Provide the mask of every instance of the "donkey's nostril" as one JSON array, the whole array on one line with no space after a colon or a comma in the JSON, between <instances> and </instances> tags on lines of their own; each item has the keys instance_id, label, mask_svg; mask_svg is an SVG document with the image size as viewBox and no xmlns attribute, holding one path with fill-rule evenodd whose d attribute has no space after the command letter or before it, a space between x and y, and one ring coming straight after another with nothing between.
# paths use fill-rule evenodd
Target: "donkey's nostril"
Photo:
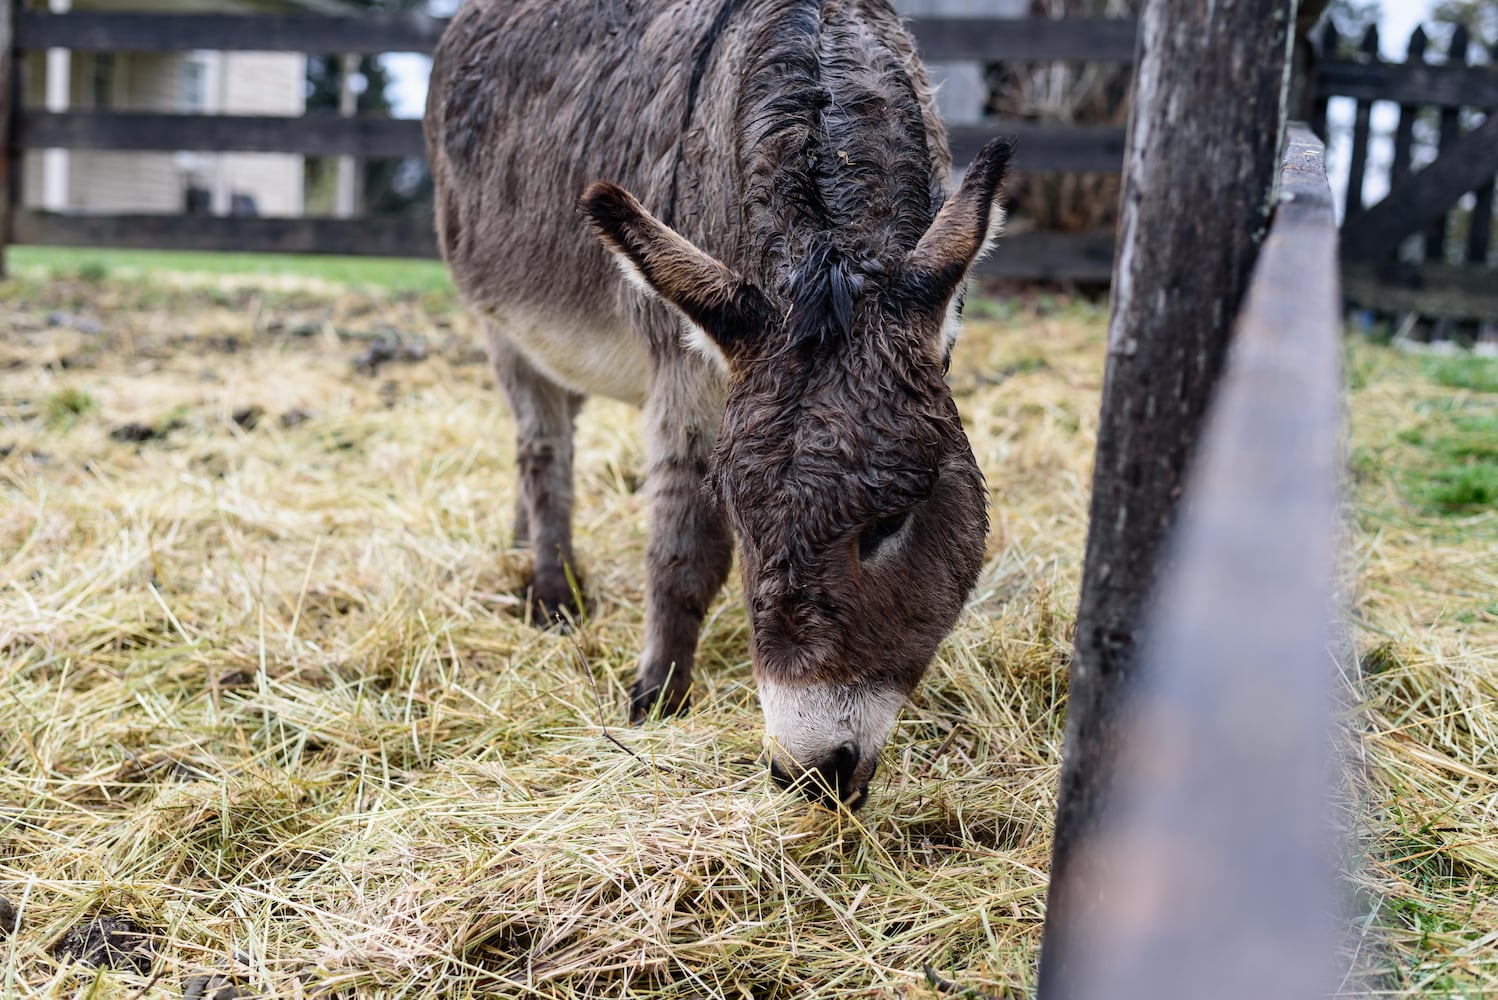
<instances>
[{"instance_id":1,"label":"donkey's nostril","mask_svg":"<svg viewBox=\"0 0 1498 1000\"><path fill-rule=\"evenodd\" d=\"M845 743L838 748L832 760L820 769L827 779L827 784L835 791L839 793L839 797L850 788L853 775L861 756L859 749L853 743Z\"/></svg>"},{"instance_id":2,"label":"donkey's nostril","mask_svg":"<svg viewBox=\"0 0 1498 1000\"><path fill-rule=\"evenodd\" d=\"M772 758L770 765L771 777L781 789L797 791L808 799L830 809L836 809L839 802L854 810L865 801L869 776L864 776L858 787L854 787L854 777L859 768L862 754L854 743L844 743L819 765L806 770L795 761L790 761L790 770L779 760Z\"/></svg>"}]
</instances>

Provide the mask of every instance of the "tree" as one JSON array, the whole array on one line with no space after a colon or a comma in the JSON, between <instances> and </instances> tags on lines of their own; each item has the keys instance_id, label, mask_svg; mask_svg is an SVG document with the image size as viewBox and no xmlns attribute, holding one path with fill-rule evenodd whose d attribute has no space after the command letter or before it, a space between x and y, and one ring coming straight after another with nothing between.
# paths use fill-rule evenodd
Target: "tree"
<instances>
[{"instance_id":1,"label":"tree","mask_svg":"<svg viewBox=\"0 0 1498 1000\"><path fill-rule=\"evenodd\" d=\"M1493 62L1498 56L1498 0L1441 0L1432 8L1431 19L1439 25L1447 26L1466 25L1474 45L1468 56L1472 62Z\"/></svg>"}]
</instances>

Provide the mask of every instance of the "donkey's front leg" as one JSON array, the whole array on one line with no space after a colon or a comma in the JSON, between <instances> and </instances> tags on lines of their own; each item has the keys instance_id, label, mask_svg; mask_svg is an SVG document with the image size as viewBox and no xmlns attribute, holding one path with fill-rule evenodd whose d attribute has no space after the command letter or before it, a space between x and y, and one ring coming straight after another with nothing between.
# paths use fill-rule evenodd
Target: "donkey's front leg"
<instances>
[{"instance_id":1,"label":"donkey's front leg","mask_svg":"<svg viewBox=\"0 0 1498 1000\"><path fill-rule=\"evenodd\" d=\"M723 390L719 377L698 357L690 355L663 362L655 373L646 412L650 537L647 553L647 594L645 640L631 702L631 721L642 721L658 704L663 715L686 709L695 652L702 620L729 573L733 551L733 536L724 515L703 488L723 408Z\"/></svg>"},{"instance_id":2,"label":"donkey's front leg","mask_svg":"<svg viewBox=\"0 0 1498 1000\"><path fill-rule=\"evenodd\" d=\"M573 426L584 397L557 384L530 364L506 337L491 325L489 341L491 361L498 381L510 405L516 425L518 486L514 535L517 547L529 543L533 551L534 565L529 591L528 614L535 625L548 626L565 614L578 613L573 591L572 515L573 499Z\"/></svg>"}]
</instances>

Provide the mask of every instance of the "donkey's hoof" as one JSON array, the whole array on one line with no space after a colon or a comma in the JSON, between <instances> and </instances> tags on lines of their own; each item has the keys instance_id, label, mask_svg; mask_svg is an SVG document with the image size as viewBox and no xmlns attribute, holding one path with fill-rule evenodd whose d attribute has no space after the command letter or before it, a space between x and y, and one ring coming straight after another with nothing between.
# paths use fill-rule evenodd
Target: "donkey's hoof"
<instances>
[{"instance_id":1,"label":"donkey's hoof","mask_svg":"<svg viewBox=\"0 0 1498 1000\"><path fill-rule=\"evenodd\" d=\"M662 718L683 713L690 707L690 689L671 686L646 685L638 681L631 687L631 702L630 719L632 724L640 724L650 718L657 710Z\"/></svg>"},{"instance_id":2,"label":"donkey's hoof","mask_svg":"<svg viewBox=\"0 0 1498 1000\"><path fill-rule=\"evenodd\" d=\"M530 624L544 630L556 629L562 631L569 631L580 617L576 603L570 597L560 600L532 594L527 601L527 619Z\"/></svg>"}]
</instances>

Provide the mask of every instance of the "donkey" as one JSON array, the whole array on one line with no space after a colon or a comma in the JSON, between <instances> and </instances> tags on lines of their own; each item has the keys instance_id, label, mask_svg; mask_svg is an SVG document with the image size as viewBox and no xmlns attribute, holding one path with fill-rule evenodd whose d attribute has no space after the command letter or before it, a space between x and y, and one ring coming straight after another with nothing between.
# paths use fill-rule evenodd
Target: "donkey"
<instances>
[{"instance_id":1,"label":"donkey","mask_svg":"<svg viewBox=\"0 0 1498 1000\"><path fill-rule=\"evenodd\" d=\"M980 570L987 527L986 491L945 380L967 274L1003 219L997 198L1012 146L1003 139L985 145L950 200L951 157L926 74L888 0L470 0L451 22L435 53L425 120L442 250L461 293L485 329L494 371L517 421L518 500L514 536L532 547L531 613L542 622L575 609L570 585L573 423L586 394L601 394L645 408L650 526L645 634L632 695L632 719L685 709L700 624L729 572L737 537L754 669L777 781L827 803L861 804L896 716L956 620Z\"/></svg>"}]
</instances>

